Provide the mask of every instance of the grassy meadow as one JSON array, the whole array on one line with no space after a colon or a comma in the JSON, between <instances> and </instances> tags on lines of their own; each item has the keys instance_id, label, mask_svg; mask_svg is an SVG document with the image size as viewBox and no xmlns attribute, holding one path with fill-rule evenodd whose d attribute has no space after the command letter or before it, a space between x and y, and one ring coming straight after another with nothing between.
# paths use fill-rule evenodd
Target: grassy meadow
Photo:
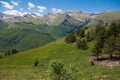
<instances>
[{"instance_id":1,"label":"grassy meadow","mask_svg":"<svg viewBox=\"0 0 120 80\"><path fill-rule=\"evenodd\" d=\"M75 45L73 44L66 44L64 41L64 39L62 39L48 44L42 47L36 48L21 52L17 54L0 59L0 80L49 80L50 76L51 69L50 64L53 60L59 61L64 64L65 67L67 71L69 71L74 77L75 75L76 80L120 80L120 67L113 67L111 68L99 65L90 65L92 64L88 61L88 57L93 54L92 53L91 51L94 45L95 41L89 42L88 44L89 48L87 50L83 50L77 49ZM34 66L34 62L38 60L39 61L39 65L36 67Z\"/></svg>"}]
</instances>

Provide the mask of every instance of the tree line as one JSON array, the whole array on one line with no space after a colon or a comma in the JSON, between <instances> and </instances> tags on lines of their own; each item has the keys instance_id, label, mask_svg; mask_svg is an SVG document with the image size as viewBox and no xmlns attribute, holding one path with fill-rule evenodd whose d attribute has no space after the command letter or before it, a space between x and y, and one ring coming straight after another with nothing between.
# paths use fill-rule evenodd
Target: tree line
<instances>
[{"instance_id":1,"label":"tree line","mask_svg":"<svg viewBox=\"0 0 120 80\"><path fill-rule=\"evenodd\" d=\"M109 59L112 59L113 58L113 54L117 54L120 55L120 30L119 32L120 28L120 22L119 22L115 21L117 22L112 22L111 24L104 26L97 26L95 30L95 37L96 41L95 45L93 49L93 54L94 52L97 58L98 59L99 59L99 55L102 54L108 54L109 55Z\"/></svg>"},{"instance_id":2,"label":"tree line","mask_svg":"<svg viewBox=\"0 0 120 80\"><path fill-rule=\"evenodd\" d=\"M107 54L109 55L109 59L112 59L114 54L116 55L120 55L120 30L119 32L120 28L120 23L119 21L115 21L109 24L101 25L97 25L96 27L90 28L85 28L78 30L77 31L72 33L65 37L65 42L68 43L75 43L77 48L80 49L84 50L88 48L87 43L88 42L95 40L95 44L93 49L92 51L93 53L96 57L96 59L100 59L99 58L100 53L101 55L103 54Z\"/></svg>"}]
</instances>

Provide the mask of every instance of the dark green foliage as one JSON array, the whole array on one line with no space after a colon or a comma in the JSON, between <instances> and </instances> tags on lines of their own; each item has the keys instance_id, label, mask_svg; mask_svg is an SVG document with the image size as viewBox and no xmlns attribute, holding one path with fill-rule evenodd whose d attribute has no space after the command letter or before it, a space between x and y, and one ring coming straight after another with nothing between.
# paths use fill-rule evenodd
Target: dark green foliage
<instances>
[{"instance_id":1,"label":"dark green foliage","mask_svg":"<svg viewBox=\"0 0 120 80\"><path fill-rule=\"evenodd\" d=\"M120 54L120 34L116 37L115 44L115 48L118 52L119 56Z\"/></svg>"},{"instance_id":2,"label":"dark green foliage","mask_svg":"<svg viewBox=\"0 0 120 80\"><path fill-rule=\"evenodd\" d=\"M116 51L115 48L115 36L112 35L110 36L106 39L104 45L105 43L104 48L105 52L109 54L110 55L110 59L112 59L113 56L111 55Z\"/></svg>"},{"instance_id":3,"label":"dark green foliage","mask_svg":"<svg viewBox=\"0 0 120 80\"><path fill-rule=\"evenodd\" d=\"M80 34L81 39L82 38L85 37L85 30L83 29L81 29Z\"/></svg>"},{"instance_id":4,"label":"dark green foliage","mask_svg":"<svg viewBox=\"0 0 120 80\"><path fill-rule=\"evenodd\" d=\"M11 50L12 54L15 54L19 52L15 49L13 49Z\"/></svg>"},{"instance_id":5,"label":"dark green foliage","mask_svg":"<svg viewBox=\"0 0 120 80\"><path fill-rule=\"evenodd\" d=\"M106 33L106 31L105 27L102 26L102 27L98 25L96 28L95 32L96 42L94 49L93 47L93 52L96 56L98 60L100 58L98 57L101 52L102 54L102 50L104 46L105 39L106 35L105 37Z\"/></svg>"},{"instance_id":6,"label":"dark green foliage","mask_svg":"<svg viewBox=\"0 0 120 80\"><path fill-rule=\"evenodd\" d=\"M113 56L112 55L117 52L118 54L119 52L119 47L120 49L119 45L120 46L119 42L119 38L120 30L119 32L120 28L120 22L118 21L119 22L115 21L117 22L112 22L108 27L108 29L106 33L106 39L104 45L104 52L109 54L110 55L110 59L112 59Z\"/></svg>"},{"instance_id":7,"label":"dark green foliage","mask_svg":"<svg viewBox=\"0 0 120 80\"><path fill-rule=\"evenodd\" d=\"M38 66L39 62L38 60L34 62L34 66Z\"/></svg>"},{"instance_id":8,"label":"dark green foliage","mask_svg":"<svg viewBox=\"0 0 120 80\"><path fill-rule=\"evenodd\" d=\"M68 43L72 43L76 42L76 46L79 50L80 49L84 50L88 48L87 45L87 43L85 39L83 38L86 37L85 33L85 29L80 29L78 30L73 33L72 33L65 37L65 42ZM79 38L79 39L78 40L78 38ZM92 40L92 39L91 38L91 40Z\"/></svg>"},{"instance_id":9,"label":"dark green foliage","mask_svg":"<svg viewBox=\"0 0 120 80\"><path fill-rule=\"evenodd\" d=\"M97 40L102 40L100 41L104 42L106 35L106 28L103 26L98 25L95 30L96 41Z\"/></svg>"},{"instance_id":10,"label":"dark green foliage","mask_svg":"<svg viewBox=\"0 0 120 80\"><path fill-rule=\"evenodd\" d=\"M51 65L54 76L54 79L52 80L62 80L60 79L64 76L65 72L63 64L62 64L58 62L53 62Z\"/></svg>"},{"instance_id":11,"label":"dark green foliage","mask_svg":"<svg viewBox=\"0 0 120 80\"><path fill-rule=\"evenodd\" d=\"M80 49L84 50L88 48L87 45L87 41L86 43L85 39L81 40L78 40L76 43L77 48Z\"/></svg>"},{"instance_id":12,"label":"dark green foliage","mask_svg":"<svg viewBox=\"0 0 120 80\"><path fill-rule=\"evenodd\" d=\"M107 36L115 35L113 36L117 37L120 32L119 29L120 31L120 23L114 22L112 22L109 26L108 33L107 31Z\"/></svg>"},{"instance_id":13,"label":"dark green foliage","mask_svg":"<svg viewBox=\"0 0 120 80\"><path fill-rule=\"evenodd\" d=\"M91 36L89 31L88 30L86 37L87 42L91 41Z\"/></svg>"},{"instance_id":14,"label":"dark green foliage","mask_svg":"<svg viewBox=\"0 0 120 80\"><path fill-rule=\"evenodd\" d=\"M86 40L87 42L91 41L95 39L95 30L94 30L91 28L88 32L87 30L86 36Z\"/></svg>"},{"instance_id":15,"label":"dark green foliage","mask_svg":"<svg viewBox=\"0 0 120 80\"><path fill-rule=\"evenodd\" d=\"M51 65L52 70L50 74L50 76L51 80L74 80L71 75L71 74L68 73L66 69L65 69L63 64L61 62L55 61L56 62L52 62Z\"/></svg>"},{"instance_id":16,"label":"dark green foliage","mask_svg":"<svg viewBox=\"0 0 120 80\"><path fill-rule=\"evenodd\" d=\"M17 53L19 52L15 49L11 49L5 52L5 56L9 56Z\"/></svg>"},{"instance_id":17,"label":"dark green foliage","mask_svg":"<svg viewBox=\"0 0 120 80\"><path fill-rule=\"evenodd\" d=\"M102 48L99 47L101 47L101 43L98 41L97 41L92 51L96 57L97 61L99 59L99 55L102 51Z\"/></svg>"},{"instance_id":18,"label":"dark green foliage","mask_svg":"<svg viewBox=\"0 0 120 80\"><path fill-rule=\"evenodd\" d=\"M81 29L76 31L76 35L80 37L81 38L85 37L85 29Z\"/></svg>"},{"instance_id":19,"label":"dark green foliage","mask_svg":"<svg viewBox=\"0 0 120 80\"><path fill-rule=\"evenodd\" d=\"M120 40L119 36L120 32L119 31L120 27L120 23L118 22L115 22L111 23L112 24L106 26L106 27L97 26L95 31L96 41L95 47L93 48L93 52L97 57L98 60L100 58L98 57L100 53L105 53L111 56L108 58L111 59L113 58L113 54L115 53L119 53L120 45L119 41L120 43L119 39Z\"/></svg>"},{"instance_id":20,"label":"dark green foliage","mask_svg":"<svg viewBox=\"0 0 120 80\"><path fill-rule=\"evenodd\" d=\"M65 36L65 42L68 43L74 43L76 41L76 37L74 33L69 34L66 38Z\"/></svg>"},{"instance_id":21,"label":"dark green foliage","mask_svg":"<svg viewBox=\"0 0 120 80\"><path fill-rule=\"evenodd\" d=\"M91 65L95 65L93 61L91 61Z\"/></svg>"},{"instance_id":22,"label":"dark green foliage","mask_svg":"<svg viewBox=\"0 0 120 80\"><path fill-rule=\"evenodd\" d=\"M0 59L3 58L0 54Z\"/></svg>"}]
</instances>

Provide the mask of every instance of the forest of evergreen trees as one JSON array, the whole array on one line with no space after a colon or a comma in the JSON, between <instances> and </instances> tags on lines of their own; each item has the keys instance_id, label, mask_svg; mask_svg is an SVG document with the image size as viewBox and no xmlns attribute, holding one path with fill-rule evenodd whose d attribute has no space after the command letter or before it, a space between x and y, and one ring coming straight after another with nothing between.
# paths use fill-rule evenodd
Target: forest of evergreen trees
<instances>
[{"instance_id":1,"label":"forest of evergreen trees","mask_svg":"<svg viewBox=\"0 0 120 80\"><path fill-rule=\"evenodd\" d=\"M94 39L95 43L94 47L92 51L94 55L95 55L97 60L99 59L99 55L105 54L109 55L109 59L111 59L115 56L112 55L116 55L120 56L120 30L119 32L120 28L120 23L119 21L115 21L109 24L101 25L97 25L96 27L88 28L84 28L70 34L65 38L65 42L68 43L76 43L76 47L79 49L83 49L84 50L88 48L87 46L87 42L93 41Z\"/></svg>"}]
</instances>

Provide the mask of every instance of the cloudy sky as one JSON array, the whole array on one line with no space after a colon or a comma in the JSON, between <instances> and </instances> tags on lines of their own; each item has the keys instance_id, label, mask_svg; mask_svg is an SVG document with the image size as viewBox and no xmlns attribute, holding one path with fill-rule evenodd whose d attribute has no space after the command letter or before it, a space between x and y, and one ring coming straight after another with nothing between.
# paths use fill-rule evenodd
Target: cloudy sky
<instances>
[{"instance_id":1,"label":"cloudy sky","mask_svg":"<svg viewBox=\"0 0 120 80\"><path fill-rule=\"evenodd\" d=\"M120 10L120 0L0 0L0 12L1 12L13 15L19 15L21 16L28 13L33 13L41 15L43 15L47 13L56 13L65 11L74 10L78 10L86 12L92 12L97 13L105 11L111 11Z\"/></svg>"}]
</instances>

